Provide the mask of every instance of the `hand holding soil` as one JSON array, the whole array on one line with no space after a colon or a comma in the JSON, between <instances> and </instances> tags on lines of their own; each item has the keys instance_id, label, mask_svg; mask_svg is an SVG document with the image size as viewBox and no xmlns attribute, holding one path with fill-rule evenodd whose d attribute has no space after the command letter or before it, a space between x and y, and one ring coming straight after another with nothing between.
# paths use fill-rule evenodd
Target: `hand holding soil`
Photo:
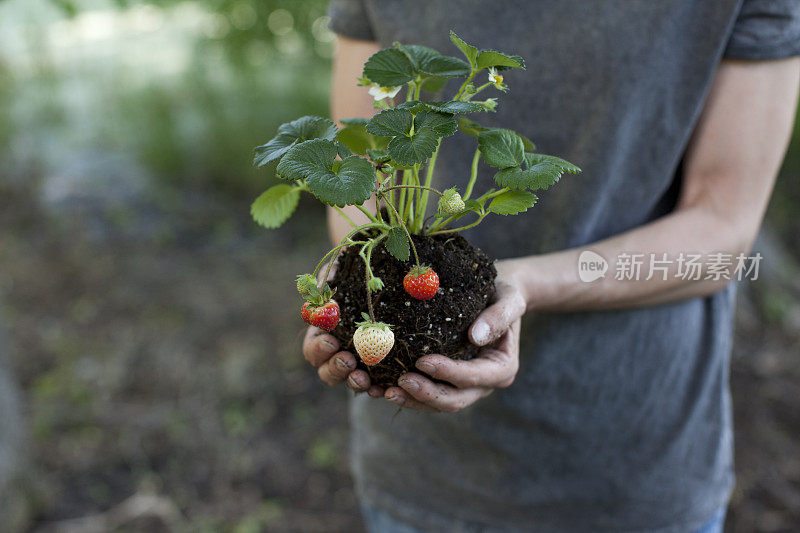
<instances>
[{"instance_id":1,"label":"hand holding soil","mask_svg":"<svg viewBox=\"0 0 800 533\"><path fill-rule=\"evenodd\" d=\"M495 281L496 291L492 304L483 311L469 329L470 341L476 346L484 346L473 359L467 361L453 359L439 354L425 355L416 361L416 370L402 375L397 385L388 388L372 383L366 370L356 369L357 359L351 352L339 350L339 343L336 338L314 327L308 329L303 346L304 356L318 371L321 380L332 387L346 381L349 387L356 392L365 392L375 398L385 398L402 407L431 412L455 412L492 393L494 389L510 386L513 382L519 367L518 359L520 319L526 308L526 302L515 275L499 261L496 266L500 273Z\"/></svg>"}]
</instances>

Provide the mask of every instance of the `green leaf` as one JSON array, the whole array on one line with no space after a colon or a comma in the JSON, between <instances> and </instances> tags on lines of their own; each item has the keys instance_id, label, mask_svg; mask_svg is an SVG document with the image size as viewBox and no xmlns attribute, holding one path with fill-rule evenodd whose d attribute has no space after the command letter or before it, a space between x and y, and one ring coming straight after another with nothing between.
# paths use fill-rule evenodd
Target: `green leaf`
<instances>
[{"instance_id":1,"label":"green leaf","mask_svg":"<svg viewBox=\"0 0 800 533\"><path fill-rule=\"evenodd\" d=\"M416 77L416 72L414 66L408 56L401 50L394 48L388 48L380 51L372 55L364 65L363 76L383 87L392 87L402 85L410 81Z\"/></svg>"},{"instance_id":2,"label":"green leaf","mask_svg":"<svg viewBox=\"0 0 800 533\"><path fill-rule=\"evenodd\" d=\"M415 133L427 129L431 129L440 137L448 136L454 134L457 130L457 121L450 115L429 111L421 111L416 116L414 120L414 125Z\"/></svg>"},{"instance_id":3,"label":"green leaf","mask_svg":"<svg viewBox=\"0 0 800 533\"><path fill-rule=\"evenodd\" d=\"M427 109L427 103L422 102L418 100L412 100L403 102L395 106L395 109L402 109L407 110L414 114L422 110Z\"/></svg>"},{"instance_id":4,"label":"green leaf","mask_svg":"<svg viewBox=\"0 0 800 533\"><path fill-rule=\"evenodd\" d=\"M486 111L486 107L476 102L458 101L450 101L448 102L426 102L427 106L432 109L439 112L454 114L480 112Z\"/></svg>"},{"instance_id":5,"label":"green leaf","mask_svg":"<svg viewBox=\"0 0 800 533\"><path fill-rule=\"evenodd\" d=\"M516 190L521 190L528 189L533 190L546 189L558 181L563 173L563 170L549 163L543 162L532 166L524 170L518 167L506 168L499 171L494 175L494 179L497 184L501 186Z\"/></svg>"},{"instance_id":6,"label":"green leaf","mask_svg":"<svg viewBox=\"0 0 800 533\"><path fill-rule=\"evenodd\" d=\"M366 154L373 163L380 164L387 162L392 158L385 149L367 149Z\"/></svg>"},{"instance_id":7,"label":"green leaf","mask_svg":"<svg viewBox=\"0 0 800 533\"><path fill-rule=\"evenodd\" d=\"M346 126L352 126L365 125L370 119L358 117L360 118L353 118L341 119L340 122Z\"/></svg>"},{"instance_id":8,"label":"green leaf","mask_svg":"<svg viewBox=\"0 0 800 533\"><path fill-rule=\"evenodd\" d=\"M412 112L404 108L393 108L384 110L372 117L366 126L366 131L372 135L393 137L399 135L409 135L413 121Z\"/></svg>"},{"instance_id":9,"label":"green leaf","mask_svg":"<svg viewBox=\"0 0 800 533\"><path fill-rule=\"evenodd\" d=\"M385 243L385 247L390 254L401 261L407 261L410 256L410 252L409 241L405 231L399 227L392 227L389 231Z\"/></svg>"},{"instance_id":10,"label":"green leaf","mask_svg":"<svg viewBox=\"0 0 800 533\"><path fill-rule=\"evenodd\" d=\"M470 66L462 60L454 57L441 55L438 51L429 47L417 45L403 45L395 42L395 46L400 50L404 52L410 61L416 75L431 76L439 78L465 77L469 75L470 71Z\"/></svg>"},{"instance_id":11,"label":"green leaf","mask_svg":"<svg viewBox=\"0 0 800 533\"><path fill-rule=\"evenodd\" d=\"M494 50L481 50L477 57L477 68L478 70L490 67L498 67L498 69L507 68L525 68L524 61L520 56L514 55L510 55Z\"/></svg>"},{"instance_id":12,"label":"green leaf","mask_svg":"<svg viewBox=\"0 0 800 533\"><path fill-rule=\"evenodd\" d=\"M270 188L258 197L253 203L251 207L251 214L254 220L259 224L267 228L273 229L279 227L290 217L297 207L300 192L299 188L286 184L279 184Z\"/></svg>"},{"instance_id":13,"label":"green leaf","mask_svg":"<svg viewBox=\"0 0 800 533\"><path fill-rule=\"evenodd\" d=\"M525 156L526 166L531 167L539 163L549 163L559 168L567 173L574 174L580 173L581 169L575 165L563 159L553 156L530 153L526 153Z\"/></svg>"},{"instance_id":14,"label":"green leaf","mask_svg":"<svg viewBox=\"0 0 800 533\"><path fill-rule=\"evenodd\" d=\"M305 179L309 190L319 199L325 203L342 207L346 205L359 205L368 199L375 187L375 169L368 160L354 155L349 156L340 161L336 161L337 147L333 142L323 139L316 139L301 143L291 148L280 161L277 171L283 178L295 180Z\"/></svg>"},{"instance_id":15,"label":"green leaf","mask_svg":"<svg viewBox=\"0 0 800 533\"><path fill-rule=\"evenodd\" d=\"M492 199L487 209L489 211L501 215L515 215L519 213L524 212L535 204L538 198L535 194L527 191L508 191Z\"/></svg>"},{"instance_id":16,"label":"green leaf","mask_svg":"<svg viewBox=\"0 0 800 533\"><path fill-rule=\"evenodd\" d=\"M520 66L518 67L499 65L495 67L499 71L503 71L507 70L511 68L519 68L526 69L525 61L521 56L514 54L504 54L510 58L517 62Z\"/></svg>"},{"instance_id":17,"label":"green leaf","mask_svg":"<svg viewBox=\"0 0 800 533\"><path fill-rule=\"evenodd\" d=\"M440 55L430 59L422 64L421 71L425 74L444 78L465 77L470 74L470 65L458 58L450 56L444 56Z\"/></svg>"},{"instance_id":18,"label":"green leaf","mask_svg":"<svg viewBox=\"0 0 800 533\"><path fill-rule=\"evenodd\" d=\"M396 162L402 165L411 165L423 163L432 155L438 145L439 137L434 129L429 126L414 133L411 137L405 136L398 136L391 140L387 148L389 153Z\"/></svg>"},{"instance_id":19,"label":"green leaf","mask_svg":"<svg viewBox=\"0 0 800 533\"><path fill-rule=\"evenodd\" d=\"M343 143L354 153L364 155L368 149L385 149L390 139L389 137L372 135L366 131L367 119L349 119L341 121L346 126L338 132L337 139Z\"/></svg>"},{"instance_id":20,"label":"green leaf","mask_svg":"<svg viewBox=\"0 0 800 533\"><path fill-rule=\"evenodd\" d=\"M422 84L421 89L429 92L436 93L440 92L445 86L449 78L435 76L431 76L424 79Z\"/></svg>"},{"instance_id":21,"label":"green leaf","mask_svg":"<svg viewBox=\"0 0 800 533\"><path fill-rule=\"evenodd\" d=\"M477 69L477 63L478 49L475 47L468 44L459 37L452 29L450 32L450 38L453 43L465 56L473 69Z\"/></svg>"},{"instance_id":22,"label":"green leaf","mask_svg":"<svg viewBox=\"0 0 800 533\"><path fill-rule=\"evenodd\" d=\"M458 117L457 121L459 129L464 133L470 135L474 137L478 137L481 132L488 131L491 129L486 127L485 127L476 122L471 120L464 117Z\"/></svg>"},{"instance_id":23,"label":"green leaf","mask_svg":"<svg viewBox=\"0 0 800 533\"><path fill-rule=\"evenodd\" d=\"M394 43L395 47L404 52L411 62L413 69L417 72L421 72L424 66L432 60L442 55L436 50L432 48L420 45L405 45L398 43Z\"/></svg>"},{"instance_id":24,"label":"green leaf","mask_svg":"<svg viewBox=\"0 0 800 533\"><path fill-rule=\"evenodd\" d=\"M298 143L312 139L319 138L330 140L334 140L338 130L332 121L321 117L311 116L305 116L291 122L282 124L278 129L278 135L265 144L255 148L254 164L259 167L276 160L283 156L291 147Z\"/></svg>"},{"instance_id":25,"label":"green leaf","mask_svg":"<svg viewBox=\"0 0 800 533\"><path fill-rule=\"evenodd\" d=\"M346 144L338 140L333 143L336 145L338 154L341 159L344 159L349 156L353 155L349 149Z\"/></svg>"},{"instance_id":26,"label":"green leaf","mask_svg":"<svg viewBox=\"0 0 800 533\"><path fill-rule=\"evenodd\" d=\"M522 140L519 135L512 131L507 129L491 129L491 130L480 132L478 136L478 140L481 153L484 159L488 164L497 168L519 167L523 161L524 157L524 145Z\"/></svg>"},{"instance_id":27,"label":"green leaf","mask_svg":"<svg viewBox=\"0 0 800 533\"><path fill-rule=\"evenodd\" d=\"M518 134L522 140L525 149L527 153L536 149L535 145L531 140L524 136L519 134Z\"/></svg>"},{"instance_id":28,"label":"green leaf","mask_svg":"<svg viewBox=\"0 0 800 533\"><path fill-rule=\"evenodd\" d=\"M485 200L481 201L474 199L470 199L465 201L465 211L471 211L480 213L482 211Z\"/></svg>"}]
</instances>

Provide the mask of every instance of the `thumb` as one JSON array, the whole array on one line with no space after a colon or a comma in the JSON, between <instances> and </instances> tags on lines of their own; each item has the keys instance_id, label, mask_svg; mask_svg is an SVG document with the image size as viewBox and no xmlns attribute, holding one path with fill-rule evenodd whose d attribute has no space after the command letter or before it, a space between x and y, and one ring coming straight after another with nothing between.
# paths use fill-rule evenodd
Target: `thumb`
<instances>
[{"instance_id":1,"label":"thumb","mask_svg":"<svg viewBox=\"0 0 800 533\"><path fill-rule=\"evenodd\" d=\"M526 302L521 292L514 286L504 283L498 285L496 289L495 302L484 310L473 323L470 328L469 333L471 342L478 346L484 346L502 336L514 322L522 316L526 310Z\"/></svg>"}]
</instances>

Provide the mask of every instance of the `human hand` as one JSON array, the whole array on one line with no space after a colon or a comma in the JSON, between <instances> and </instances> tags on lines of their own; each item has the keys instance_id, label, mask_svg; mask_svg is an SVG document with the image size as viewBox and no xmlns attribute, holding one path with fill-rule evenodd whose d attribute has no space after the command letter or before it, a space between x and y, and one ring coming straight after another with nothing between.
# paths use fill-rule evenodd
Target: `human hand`
<instances>
[{"instance_id":1,"label":"human hand","mask_svg":"<svg viewBox=\"0 0 800 533\"><path fill-rule=\"evenodd\" d=\"M346 351L340 351L340 344L334 336L314 326L309 326L303 340L302 351L305 359L313 366L317 368L320 379L329 386L337 386L346 380L348 387L357 392L368 391L371 396L383 397L384 389L370 384L369 375L364 371L356 368L356 358L352 352ZM338 266L334 263L331 267L327 279L332 279ZM327 265L320 269L320 278L327 269Z\"/></svg>"},{"instance_id":2,"label":"human hand","mask_svg":"<svg viewBox=\"0 0 800 533\"><path fill-rule=\"evenodd\" d=\"M356 369L356 357L350 351L341 351L339 342L335 337L318 328L310 326L305 335L302 349L304 357L311 365L317 368L320 379L329 386L336 386L346 381L348 387L357 392L367 391L372 397L381 397L384 393L383 389L375 385L371 385L369 375L364 370Z\"/></svg>"},{"instance_id":3,"label":"human hand","mask_svg":"<svg viewBox=\"0 0 800 533\"><path fill-rule=\"evenodd\" d=\"M499 274L496 280L496 290L493 303L482 312L470 328L469 335L473 344L484 347L474 359L466 361L456 360L440 355L429 355L421 357L416 363L416 368L425 374L413 372L402 375L398 382L399 387L391 387L385 391L385 398L402 407L431 412L456 412L491 394L496 389L510 386L513 382L519 367L519 336L521 317L526 310L527 303L516 276L510 268L504 268L498 263ZM434 377L447 383L436 383L426 376Z\"/></svg>"}]
</instances>

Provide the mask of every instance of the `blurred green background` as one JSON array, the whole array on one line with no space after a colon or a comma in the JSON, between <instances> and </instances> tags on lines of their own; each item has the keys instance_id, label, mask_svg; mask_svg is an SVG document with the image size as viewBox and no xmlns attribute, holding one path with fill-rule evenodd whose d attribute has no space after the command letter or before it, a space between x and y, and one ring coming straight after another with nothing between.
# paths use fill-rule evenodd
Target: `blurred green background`
<instances>
[{"instance_id":1,"label":"blurred green background","mask_svg":"<svg viewBox=\"0 0 800 533\"><path fill-rule=\"evenodd\" d=\"M271 170L251 167L252 147L269 139L279 124L305 114L326 114L333 35L327 30L326 0L198 0L149 2L129 0L0 0L0 329L0 478L18 471L2 496L1 531L358 531L361 527L347 467L346 392L324 388L299 354L301 326L285 305L296 300L291 283L298 264L310 264L324 249L325 232L303 229L322 225L323 207L309 201L280 233L261 230L249 220L249 204L272 180ZM794 139L768 215L769 227L757 245L765 257L761 280L742 288L732 380L736 406L738 483L727 528L731 531L789 531L800 522L800 312L796 241L800 188L800 133ZM9 415L15 402L20 404L20 421Z\"/></svg>"}]
</instances>

